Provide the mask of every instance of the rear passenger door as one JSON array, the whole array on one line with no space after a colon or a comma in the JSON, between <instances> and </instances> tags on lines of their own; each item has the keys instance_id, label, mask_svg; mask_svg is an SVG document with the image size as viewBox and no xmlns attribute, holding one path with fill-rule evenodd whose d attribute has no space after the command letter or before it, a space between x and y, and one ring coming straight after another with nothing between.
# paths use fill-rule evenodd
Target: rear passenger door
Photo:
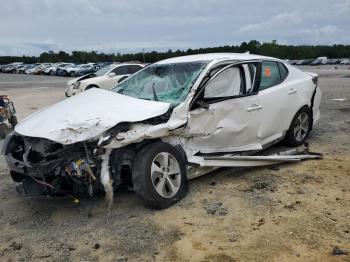
<instances>
[{"instance_id":1,"label":"rear passenger door","mask_svg":"<svg viewBox=\"0 0 350 262\"><path fill-rule=\"evenodd\" d=\"M288 100L290 95L289 90L284 81L288 77L288 72L286 68L282 63L274 61L262 61L261 79L258 96L261 107L261 120L260 133L263 146L284 136L284 132L289 125L290 113L289 104Z\"/></svg>"}]
</instances>

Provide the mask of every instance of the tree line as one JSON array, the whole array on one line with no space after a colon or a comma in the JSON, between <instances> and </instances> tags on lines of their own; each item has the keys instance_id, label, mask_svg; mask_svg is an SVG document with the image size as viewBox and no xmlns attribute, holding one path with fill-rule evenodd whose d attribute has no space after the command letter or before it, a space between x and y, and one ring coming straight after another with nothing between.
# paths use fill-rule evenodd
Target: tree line
<instances>
[{"instance_id":1,"label":"tree line","mask_svg":"<svg viewBox=\"0 0 350 262\"><path fill-rule=\"evenodd\" d=\"M137 61L151 63L161 60L174 57L188 55L221 52L239 52L237 53L249 52L255 54L276 57L282 59L314 59L321 56L326 56L329 58L350 58L350 45L343 45L339 44L335 45L302 45L298 46L290 45L283 45L279 44L274 40L268 43L261 43L255 40L248 42L244 42L239 45L228 45L217 47L211 47L195 49L179 50L173 51L169 49L167 52L161 52L153 51L149 52L127 53L123 54L119 53L107 53L92 51L74 51L70 54L63 51L56 52L52 51L42 53L38 56L0 56L0 64L7 64L13 62L35 63L40 62L69 62L76 63L99 62L116 62Z\"/></svg>"}]
</instances>

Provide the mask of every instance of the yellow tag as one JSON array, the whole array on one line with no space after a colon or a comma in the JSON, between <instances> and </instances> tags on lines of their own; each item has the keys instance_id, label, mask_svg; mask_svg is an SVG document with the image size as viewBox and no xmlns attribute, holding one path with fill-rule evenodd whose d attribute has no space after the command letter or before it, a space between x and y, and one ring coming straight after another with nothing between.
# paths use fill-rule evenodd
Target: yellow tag
<instances>
[{"instance_id":1,"label":"yellow tag","mask_svg":"<svg viewBox=\"0 0 350 262\"><path fill-rule=\"evenodd\" d=\"M78 161L77 159L76 164L79 166L85 161L81 159L79 160Z\"/></svg>"}]
</instances>

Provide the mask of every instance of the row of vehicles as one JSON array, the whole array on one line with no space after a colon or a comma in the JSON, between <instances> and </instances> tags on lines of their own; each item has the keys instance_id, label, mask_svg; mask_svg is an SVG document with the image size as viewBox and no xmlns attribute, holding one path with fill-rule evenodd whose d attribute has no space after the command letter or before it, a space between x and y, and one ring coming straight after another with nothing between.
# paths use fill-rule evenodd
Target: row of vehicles
<instances>
[{"instance_id":1,"label":"row of vehicles","mask_svg":"<svg viewBox=\"0 0 350 262\"><path fill-rule=\"evenodd\" d=\"M58 63L45 63L25 64L21 62L15 62L10 64L4 65L0 65L0 72L6 73L29 74L33 74L37 75L41 74L46 75L71 76L72 77L76 76L80 76L88 74L93 73L102 68L111 64L111 62L101 63L92 63L82 64L64 63L66 62Z\"/></svg>"},{"instance_id":2,"label":"row of vehicles","mask_svg":"<svg viewBox=\"0 0 350 262\"><path fill-rule=\"evenodd\" d=\"M294 60L289 60L288 62L292 65L312 65L310 66L317 65L338 65L336 64L343 65L350 65L350 59L346 58L340 59L341 58L335 59L329 59L326 57L319 57L316 59L312 59Z\"/></svg>"}]
</instances>

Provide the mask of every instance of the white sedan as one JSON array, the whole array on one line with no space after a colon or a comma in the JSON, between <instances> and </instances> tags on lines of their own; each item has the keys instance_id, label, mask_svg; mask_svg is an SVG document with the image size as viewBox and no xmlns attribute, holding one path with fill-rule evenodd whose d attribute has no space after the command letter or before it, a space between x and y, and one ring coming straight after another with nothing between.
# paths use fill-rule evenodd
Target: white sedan
<instances>
[{"instance_id":1,"label":"white sedan","mask_svg":"<svg viewBox=\"0 0 350 262\"><path fill-rule=\"evenodd\" d=\"M84 192L91 194L97 192L102 184L108 200L113 201L113 191L123 184L132 188L145 204L157 208L166 208L180 200L188 191L188 180L220 167L255 166L266 165L280 161L296 161L308 156L302 154L299 158L287 154L283 155L257 156L258 152L282 140L289 146L298 146L304 143L320 115L319 110L321 95L317 75L304 72L276 58L245 54L205 54L168 59L152 64L139 71L117 85L110 91L94 88L44 109L27 118L15 127L15 132L8 136L4 142L3 151L14 181L22 183L28 195L60 195Z\"/></svg>"},{"instance_id":2,"label":"white sedan","mask_svg":"<svg viewBox=\"0 0 350 262\"><path fill-rule=\"evenodd\" d=\"M67 97L69 97L78 93L82 92L91 88L100 88L109 90L119 82L123 80L132 74L142 69L145 65L137 63L121 63L119 64L113 64L103 68L98 71L97 72L79 77L72 80L68 81L67 86L65 93Z\"/></svg>"}]
</instances>

